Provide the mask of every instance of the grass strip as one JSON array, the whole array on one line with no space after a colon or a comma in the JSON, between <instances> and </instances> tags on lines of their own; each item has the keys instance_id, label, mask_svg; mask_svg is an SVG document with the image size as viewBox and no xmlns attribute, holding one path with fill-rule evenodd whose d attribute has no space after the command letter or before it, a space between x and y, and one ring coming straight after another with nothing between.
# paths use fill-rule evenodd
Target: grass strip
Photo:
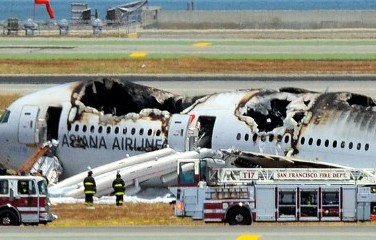
<instances>
[{"instance_id":1,"label":"grass strip","mask_svg":"<svg viewBox=\"0 0 376 240\"><path fill-rule=\"evenodd\" d=\"M4 38L0 40L0 47L11 46L73 46L85 46L89 45L94 46L137 46L171 46L175 45L177 46L192 45L198 42L203 42L201 41L209 42L213 45L220 46L247 46L251 45L260 46L363 46L371 46L376 45L376 39L369 39L343 40L335 39L331 40L311 39L307 40L305 39L287 40L263 39L241 40L236 40L232 39L228 40L189 40L151 39L153 40L145 39L124 39L120 38L108 39L85 39L69 38L65 39L53 38Z\"/></svg>"},{"instance_id":2,"label":"grass strip","mask_svg":"<svg viewBox=\"0 0 376 240\"><path fill-rule=\"evenodd\" d=\"M197 54L181 53L164 54L154 53L147 53L147 55L141 58L150 59L168 59L191 58L214 59L220 59L225 60L238 59L261 60L376 60L376 54L372 53L267 53L261 54L246 53L242 54L222 53L216 54L210 53L201 53ZM107 59L131 59L135 58L131 56L132 52L120 53L42 53L35 51L36 52L22 53L4 53L0 55L0 59L9 60L83 60L88 59L92 60Z\"/></svg>"}]
</instances>

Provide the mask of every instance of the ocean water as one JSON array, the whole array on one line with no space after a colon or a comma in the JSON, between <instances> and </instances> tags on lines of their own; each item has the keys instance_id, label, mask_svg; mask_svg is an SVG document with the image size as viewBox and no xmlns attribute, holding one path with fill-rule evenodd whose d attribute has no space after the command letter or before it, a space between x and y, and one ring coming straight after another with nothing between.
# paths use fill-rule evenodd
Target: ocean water
<instances>
[{"instance_id":1,"label":"ocean water","mask_svg":"<svg viewBox=\"0 0 376 240\"><path fill-rule=\"evenodd\" d=\"M192 3L195 10L323 10L375 10L376 8L376 0L149 0L149 6L160 6L162 10L187 10L187 6ZM49 19L44 5L38 5L34 6L34 0L0 0L0 20L4 20L11 17L16 17L22 20L30 18L41 20ZM98 10L99 18L104 19L108 8L134 1L108 0L74 0L50 0L50 3L55 13L57 20L65 18L66 19L71 19L71 2L82 2L87 3L90 8Z\"/></svg>"}]
</instances>

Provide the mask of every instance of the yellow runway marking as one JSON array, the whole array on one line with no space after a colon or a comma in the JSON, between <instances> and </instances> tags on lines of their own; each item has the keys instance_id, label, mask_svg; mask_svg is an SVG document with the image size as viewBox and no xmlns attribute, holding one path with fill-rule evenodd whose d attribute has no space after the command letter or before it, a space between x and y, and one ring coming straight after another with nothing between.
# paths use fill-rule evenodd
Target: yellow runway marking
<instances>
[{"instance_id":1,"label":"yellow runway marking","mask_svg":"<svg viewBox=\"0 0 376 240\"><path fill-rule=\"evenodd\" d=\"M206 47L212 44L209 42L199 42L192 45L195 47Z\"/></svg>"},{"instance_id":2,"label":"yellow runway marking","mask_svg":"<svg viewBox=\"0 0 376 240\"><path fill-rule=\"evenodd\" d=\"M243 234L245 235L241 235L235 239L238 240L257 240L262 236L260 235L255 234L251 235L247 235Z\"/></svg>"},{"instance_id":3,"label":"yellow runway marking","mask_svg":"<svg viewBox=\"0 0 376 240\"><path fill-rule=\"evenodd\" d=\"M136 58L140 57L144 57L148 54L145 52L134 52L130 54L130 57L135 57Z\"/></svg>"}]
</instances>

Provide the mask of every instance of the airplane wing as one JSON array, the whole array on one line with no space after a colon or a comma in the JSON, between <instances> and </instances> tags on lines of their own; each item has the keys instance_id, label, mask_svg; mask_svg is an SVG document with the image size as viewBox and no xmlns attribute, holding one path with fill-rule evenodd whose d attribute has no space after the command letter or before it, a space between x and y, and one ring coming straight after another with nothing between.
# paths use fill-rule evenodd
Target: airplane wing
<instances>
[{"instance_id":1,"label":"airplane wing","mask_svg":"<svg viewBox=\"0 0 376 240\"><path fill-rule=\"evenodd\" d=\"M231 149L226 150L221 150L227 158L233 158L233 164L239 167L252 167L275 168L344 168L348 169L348 167L341 165L329 163L321 161L307 160L298 159L284 156L280 156L276 155L259 153L243 151Z\"/></svg>"}]
</instances>

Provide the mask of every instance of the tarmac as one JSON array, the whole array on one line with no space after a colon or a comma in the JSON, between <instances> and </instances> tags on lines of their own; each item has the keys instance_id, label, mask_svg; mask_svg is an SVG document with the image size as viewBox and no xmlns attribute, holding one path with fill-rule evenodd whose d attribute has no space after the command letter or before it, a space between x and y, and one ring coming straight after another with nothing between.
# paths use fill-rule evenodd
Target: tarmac
<instances>
[{"instance_id":1,"label":"tarmac","mask_svg":"<svg viewBox=\"0 0 376 240\"><path fill-rule=\"evenodd\" d=\"M282 240L301 239L310 240L324 239L339 240L347 239L366 240L374 238L376 231L374 225L363 224L361 223L338 226L323 223L319 226L278 224L266 226L259 225L243 226L213 225L208 224L204 226L132 226L110 227L101 226L93 227L68 227L60 228L40 227L2 227L1 239L26 239L30 240L51 239L59 239L70 240L74 239L87 240L101 240L109 239L113 240L128 239L151 240L168 240L170 239L189 240L193 239L200 240L214 239L219 240Z\"/></svg>"}]
</instances>

